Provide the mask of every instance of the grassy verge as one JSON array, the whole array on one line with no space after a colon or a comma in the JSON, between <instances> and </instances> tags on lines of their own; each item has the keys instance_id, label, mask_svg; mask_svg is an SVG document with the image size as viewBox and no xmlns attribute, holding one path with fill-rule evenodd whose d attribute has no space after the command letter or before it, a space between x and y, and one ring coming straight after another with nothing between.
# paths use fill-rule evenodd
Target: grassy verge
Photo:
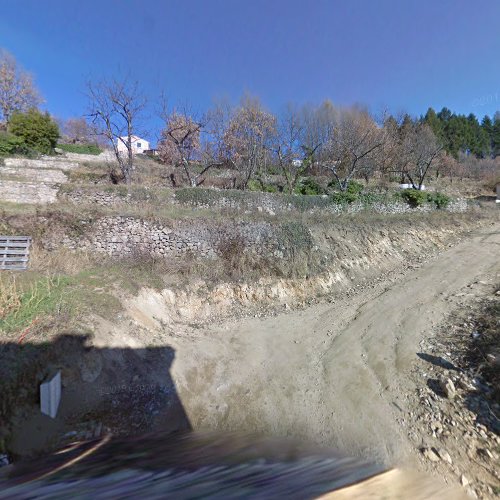
<instances>
[{"instance_id":1,"label":"grassy verge","mask_svg":"<svg viewBox=\"0 0 500 500\"><path fill-rule=\"evenodd\" d=\"M60 143L56 145L60 149L67 152L81 154L99 155L102 151L97 145L93 144L62 144Z\"/></svg>"}]
</instances>

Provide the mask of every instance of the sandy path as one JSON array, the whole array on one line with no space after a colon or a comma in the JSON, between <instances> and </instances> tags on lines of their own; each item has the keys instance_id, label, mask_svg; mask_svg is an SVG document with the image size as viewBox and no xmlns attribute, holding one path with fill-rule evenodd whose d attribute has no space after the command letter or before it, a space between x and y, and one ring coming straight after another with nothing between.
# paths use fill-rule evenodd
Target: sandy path
<instances>
[{"instance_id":1,"label":"sandy path","mask_svg":"<svg viewBox=\"0 0 500 500\"><path fill-rule=\"evenodd\" d=\"M393 463L410 460L410 444L399 422L409 410L406 395L413 389L408 374L419 350L419 343L453 309L453 297L469 284L500 271L500 225L496 224L478 231L423 265L406 273L390 284L381 284L333 304L321 304L303 310L266 318L224 323L202 332L190 331L176 335L170 343L177 351L172 373L182 402L194 427L201 428L261 431L268 434L300 436L319 443L335 446L341 450Z\"/></svg>"}]
</instances>

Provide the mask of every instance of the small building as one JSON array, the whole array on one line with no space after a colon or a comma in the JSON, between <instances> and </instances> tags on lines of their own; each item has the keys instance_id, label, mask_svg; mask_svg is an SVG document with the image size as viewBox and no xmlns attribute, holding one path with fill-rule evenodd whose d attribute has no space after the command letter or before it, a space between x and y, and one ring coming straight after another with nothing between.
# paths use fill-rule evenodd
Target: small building
<instances>
[{"instance_id":1,"label":"small building","mask_svg":"<svg viewBox=\"0 0 500 500\"><path fill-rule=\"evenodd\" d=\"M142 154L149 150L150 150L150 142L135 135L132 135L131 138L132 150L133 154ZM117 142L117 146L119 153L127 154L127 148L123 141L127 142L127 136L123 136Z\"/></svg>"}]
</instances>

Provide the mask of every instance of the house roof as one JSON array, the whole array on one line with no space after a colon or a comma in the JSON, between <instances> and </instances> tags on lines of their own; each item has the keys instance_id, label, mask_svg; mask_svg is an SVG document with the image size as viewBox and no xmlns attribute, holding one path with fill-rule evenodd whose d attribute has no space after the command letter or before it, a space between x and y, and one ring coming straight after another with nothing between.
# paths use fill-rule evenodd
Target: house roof
<instances>
[{"instance_id":1,"label":"house roof","mask_svg":"<svg viewBox=\"0 0 500 500\"><path fill-rule=\"evenodd\" d=\"M149 143L150 142L146 139L140 137L136 135L131 135L131 138L132 142L142 141L147 142ZM127 136L121 136L122 141L123 140L127 140Z\"/></svg>"}]
</instances>

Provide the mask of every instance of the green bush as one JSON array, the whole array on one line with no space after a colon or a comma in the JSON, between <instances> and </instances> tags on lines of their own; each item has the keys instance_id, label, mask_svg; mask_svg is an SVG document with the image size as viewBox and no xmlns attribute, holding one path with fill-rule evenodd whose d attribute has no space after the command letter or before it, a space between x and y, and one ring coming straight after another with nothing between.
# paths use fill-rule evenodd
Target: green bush
<instances>
[{"instance_id":1,"label":"green bush","mask_svg":"<svg viewBox=\"0 0 500 500\"><path fill-rule=\"evenodd\" d=\"M364 188L362 184L356 181L351 180L348 184L346 191L342 191L336 192L331 195L331 199L333 203L343 205L352 203L358 200ZM334 187L338 186L337 182L333 179L328 185L328 187Z\"/></svg>"},{"instance_id":2,"label":"green bush","mask_svg":"<svg viewBox=\"0 0 500 500\"><path fill-rule=\"evenodd\" d=\"M57 124L53 121L48 113L42 113L34 109L24 113L17 113L13 114L8 126L8 132L21 139L25 146L38 152L44 154L52 154L59 138L59 130Z\"/></svg>"},{"instance_id":3,"label":"green bush","mask_svg":"<svg viewBox=\"0 0 500 500\"><path fill-rule=\"evenodd\" d=\"M277 187L273 185L269 184L265 184L258 180L252 179L250 179L247 185L247 189L250 191L259 192L263 192L276 193L277 191Z\"/></svg>"},{"instance_id":4,"label":"green bush","mask_svg":"<svg viewBox=\"0 0 500 500\"><path fill-rule=\"evenodd\" d=\"M325 193L325 191L321 185L312 177L307 177L301 181L299 185L296 187L295 192L296 194L307 195L321 195Z\"/></svg>"},{"instance_id":5,"label":"green bush","mask_svg":"<svg viewBox=\"0 0 500 500\"><path fill-rule=\"evenodd\" d=\"M437 209L443 209L447 207L451 200L449 197L442 193L438 192L430 193L423 191L415 189L405 189L400 193L401 198L412 207L414 208L422 206L425 203L430 203L434 205Z\"/></svg>"},{"instance_id":6,"label":"green bush","mask_svg":"<svg viewBox=\"0 0 500 500\"><path fill-rule=\"evenodd\" d=\"M356 181L352 180L353 181L349 181L347 188L347 192L355 195L359 195L364 189L364 185Z\"/></svg>"},{"instance_id":7,"label":"green bush","mask_svg":"<svg viewBox=\"0 0 500 500\"><path fill-rule=\"evenodd\" d=\"M102 151L97 145L93 144L65 144L57 143L57 147L67 152L80 154L84 154L99 155Z\"/></svg>"},{"instance_id":8,"label":"green bush","mask_svg":"<svg viewBox=\"0 0 500 500\"><path fill-rule=\"evenodd\" d=\"M444 194L439 192L434 192L436 193L428 193L428 202L433 203L436 207L438 209L442 209L446 208L449 204L451 200L448 196Z\"/></svg>"},{"instance_id":9,"label":"green bush","mask_svg":"<svg viewBox=\"0 0 500 500\"><path fill-rule=\"evenodd\" d=\"M408 204L412 207L415 208L422 206L426 202L428 201L428 197L426 192L421 190L413 189L406 189L401 192L401 198Z\"/></svg>"},{"instance_id":10,"label":"green bush","mask_svg":"<svg viewBox=\"0 0 500 500\"><path fill-rule=\"evenodd\" d=\"M354 193L351 193L347 191L343 192L337 192L332 194L330 198L333 203L336 204L344 205L352 203L358 199L358 195Z\"/></svg>"},{"instance_id":11,"label":"green bush","mask_svg":"<svg viewBox=\"0 0 500 500\"><path fill-rule=\"evenodd\" d=\"M27 149L22 139L6 132L0 132L0 156L5 156L17 154L22 154Z\"/></svg>"}]
</instances>

